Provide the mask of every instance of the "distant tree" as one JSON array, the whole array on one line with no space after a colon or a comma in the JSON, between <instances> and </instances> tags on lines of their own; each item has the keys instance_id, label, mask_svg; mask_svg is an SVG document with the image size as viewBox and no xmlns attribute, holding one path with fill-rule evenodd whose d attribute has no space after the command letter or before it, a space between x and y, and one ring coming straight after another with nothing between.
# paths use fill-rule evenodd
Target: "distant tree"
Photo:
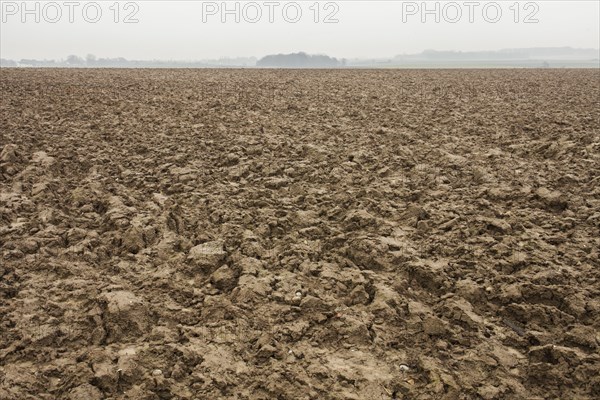
<instances>
[{"instance_id":1,"label":"distant tree","mask_svg":"<svg viewBox=\"0 0 600 400\"><path fill-rule=\"evenodd\" d=\"M38 66L43 63L42 62L35 59L21 59L19 62L19 64L23 65L34 66Z\"/></svg>"},{"instance_id":2,"label":"distant tree","mask_svg":"<svg viewBox=\"0 0 600 400\"><path fill-rule=\"evenodd\" d=\"M15 61L7 59L0 59L0 67L17 67L17 63Z\"/></svg>"},{"instance_id":3,"label":"distant tree","mask_svg":"<svg viewBox=\"0 0 600 400\"><path fill-rule=\"evenodd\" d=\"M97 57L93 54L87 54L86 57L86 63L88 66L92 66L96 64L97 60Z\"/></svg>"},{"instance_id":4,"label":"distant tree","mask_svg":"<svg viewBox=\"0 0 600 400\"><path fill-rule=\"evenodd\" d=\"M66 62L68 65L72 65L76 66L84 64L84 60L82 58L75 55L69 55L66 60Z\"/></svg>"},{"instance_id":5,"label":"distant tree","mask_svg":"<svg viewBox=\"0 0 600 400\"><path fill-rule=\"evenodd\" d=\"M335 58L324 55L309 55L303 52L287 54L268 55L257 61L256 65L260 67L296 68L329 68L342 66L342 62L341 62Z\"/></svg>"}]
</instances>

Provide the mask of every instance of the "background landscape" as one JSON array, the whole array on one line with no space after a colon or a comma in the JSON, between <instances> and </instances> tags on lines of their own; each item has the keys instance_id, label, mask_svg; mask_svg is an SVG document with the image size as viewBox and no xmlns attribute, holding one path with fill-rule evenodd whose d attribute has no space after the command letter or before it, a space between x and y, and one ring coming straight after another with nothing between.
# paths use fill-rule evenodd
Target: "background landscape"
<instances>
[{"instance_id":1,"label":"background landscape","mask_svg":"<svg viewBox=\"0 0 600 400\"><path fill-rule=\"evenodd\" d=\"M129 60L123 57L113 58L99 58L91 54L84 56L70 55L64 59L54 60L21 59L17 60L2 59L0 65L6 67L97 67L154 68L214 68L233 67L242 68L265 67L296 68L338 68L342 67L375 68L481 68L516 67L544 68L552 67L556 68L567 67L575 68L588 67L600 67L600 49L590 48L583 49L568 47L550 47L548 48L526 48L506 49L495 51L444 51L428 50L415 54L404 54L386 58L337 58L324 55L310 55L304 52L285 54L268 55L261 58L251 57L225 58L194 61L159 60Z\"/></svg>"}]
</instances>

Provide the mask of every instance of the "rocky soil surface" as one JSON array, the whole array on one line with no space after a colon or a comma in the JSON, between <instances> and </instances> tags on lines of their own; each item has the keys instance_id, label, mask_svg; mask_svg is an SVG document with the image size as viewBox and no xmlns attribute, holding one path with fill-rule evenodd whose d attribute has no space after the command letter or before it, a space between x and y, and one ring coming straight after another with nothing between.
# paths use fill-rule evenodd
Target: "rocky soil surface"
<instances>
[{"instance_id":1,"label":"rocky soil surface","mask_svg":"<svg viewBox=\"0 0 600 400\"><path fill-rule=\"evenodd\" d=\"M597 70L424 70L420 71L130 70L1 69L0 78L0 399L535 399L591 399L600 397L600 103L600 76Z\"/></svg>"}]
</instances>

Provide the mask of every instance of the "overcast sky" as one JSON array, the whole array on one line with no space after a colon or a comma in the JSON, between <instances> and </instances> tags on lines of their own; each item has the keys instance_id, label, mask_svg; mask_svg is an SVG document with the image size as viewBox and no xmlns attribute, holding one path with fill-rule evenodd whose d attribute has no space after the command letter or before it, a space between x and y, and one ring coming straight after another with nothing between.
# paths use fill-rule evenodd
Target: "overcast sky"
<instances>
[{"instance_id":1,"label":"overcast sky","mask_svg":"<svg viewBox=\"0 0 600 400\"><path fill-rule=\"evenodd\" d=\"M29 14L24 11L21 1L1 0L0 50L2 58L19 59L23 58L60 59L72 54L83 56L90 53L100 57L124 57L130 59L153 59L194 60L241 56L263 56L267 54L303 51L341 57L389 57L404 53L417 53L426 49L447 50L495 50L504 48L568 46L586 48L600 48L600 1L570 1L552 0L528 2L524 1L478 1L470 5L467 1L445 2L427 1L427 7L432 13L424 14L422 2L362 0L326 1L282 1L227 1L226 6L232 13L224 14L223 2L162 0L120 1L115 8L115 1L75 1L73 6L61 1L26 2ZM123 22L128 15L130 24Z\"/></svg>"}]
</instances>

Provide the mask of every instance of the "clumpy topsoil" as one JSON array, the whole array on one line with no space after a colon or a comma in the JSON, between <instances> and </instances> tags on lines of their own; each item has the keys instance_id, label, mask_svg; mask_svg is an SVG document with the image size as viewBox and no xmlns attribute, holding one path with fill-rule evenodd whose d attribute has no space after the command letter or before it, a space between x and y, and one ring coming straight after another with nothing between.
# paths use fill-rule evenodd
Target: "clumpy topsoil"
<instances>
[{"instance_id":1,"label":"clumpy topsoil","mask_svg":"<svg viewBox=\"0 0 600 400\"><path fill-rule=\"evenodd\" d=\"M0 399L315 399L591 399L600 397L600 267L598 251L600 243L600 77L597 70L439 70L407 71L149 70L1 69L0 78Z\"/></svg>"}]
</instances>

